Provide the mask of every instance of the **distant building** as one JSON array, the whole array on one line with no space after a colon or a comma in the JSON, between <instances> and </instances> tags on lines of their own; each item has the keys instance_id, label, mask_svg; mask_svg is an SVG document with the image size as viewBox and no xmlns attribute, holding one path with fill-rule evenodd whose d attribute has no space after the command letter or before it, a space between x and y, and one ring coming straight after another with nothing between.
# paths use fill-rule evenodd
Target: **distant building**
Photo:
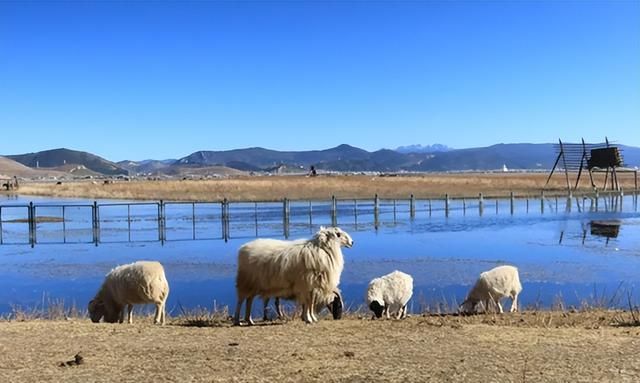
<instances>
[{"instance_id":1,"label":"distant building","mask_svg":"<svg viewBox=\"0 0 640 383\"><path fill-rule=\"evenodd\" d=\"M503 172L507 172L509 171L506 165L507 164L503 164L502 170Z\"/></svg>"}]
</instances>

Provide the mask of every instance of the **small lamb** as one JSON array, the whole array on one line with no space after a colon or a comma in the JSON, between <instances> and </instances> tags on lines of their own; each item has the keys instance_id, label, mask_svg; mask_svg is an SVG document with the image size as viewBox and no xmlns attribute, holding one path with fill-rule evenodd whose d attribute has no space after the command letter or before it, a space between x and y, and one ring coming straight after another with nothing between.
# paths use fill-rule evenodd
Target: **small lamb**
<instances>
[{"instance_id":1,"label":"small lamb","mask_svg":"<svg viewBox=\"0 0 640 383\"><path fill-rule=\"evenodd\" d=\"M407 314L406 306L412 295L413 291L413 278L407 274L396 270L396 271L381 277L373 279L369 284L366 296L366 301L368 306L374 313L374 318L381 318L383 314L389 319L389 311L396 311L395 318L398 319L405 318Z\"/></svg>"},{"instance_id":2,"label":"small lamb","mask_svg":"<svg viewBox=\"0 0 640 383\"><path fill-rule=\"evenodd\" d=\"M482 302L484 306L484 312L488 312L489 307L492 303L498 307L499 314L504 312L500 300L506 297L511 297L512 301L510 312L517 312L517 297L522 290L517 267L506 265L500 266L482 273L470 291L467 297L460 307L460 311L464 313L473 313L478 311L478 304Z\"/></svg>"}]
</instances>

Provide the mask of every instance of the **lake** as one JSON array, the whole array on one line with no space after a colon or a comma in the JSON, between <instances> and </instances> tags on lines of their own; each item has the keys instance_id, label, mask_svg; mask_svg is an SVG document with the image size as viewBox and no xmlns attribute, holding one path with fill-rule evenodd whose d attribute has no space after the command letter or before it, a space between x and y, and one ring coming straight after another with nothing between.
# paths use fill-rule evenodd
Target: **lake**
<instances>
[{"instance_id":1,"label":"lake","mask_svg":"<svg viewBox=\"0 0 640 383\"><path fill-rule=\"evenodd\" d=\"M382 201L375 220L372 201L338 201L337 224L354 238L354 248L343 250L345 266L340 285L346 305L354 310L363 304L366 286L371 279L398 269L414 276L414 295L410 305L411 311L451 311L460 303L480 272L504 263L519 267L523 290L520 299L521 307L577 306L591 304L626 307L628 292L634 303L638 301L640 282L640 220L636 196L628 195L616 202L600 199L598 212L593 208L594 202L588 199L571 200L568 209L566 200L544 199L542 212L540 200L516 200L512 214L509 200L485 200L483 214L479 215L479 201L452 200L447 215L443 201L416 201L414 218L407 201ZM91 224L82 208L66 208L66 225L56 221L37 223L37 244L30 246L22 207L31 201L38 205L38 216L58 217L63 204L91 205L94 201L44 198L1 196L2 243L0 247L0 314L6 315L15 307L34 309L58 301L84 309L97 290L107 272L115 266L137 260L157 260L164 264L171 289L167 307L171 314L178 315L182 309L235 307L235 257L239 246L256 237L297 239L309 237L322 225L332 225L331 202L291 202L291 214L286 225L282 218L282 204L232 204L230 208L229 237L224 240L219 204L202 205L178 204L165 206L164 237L159 241L155 205L136 206L134 213L119 201L97 201L108 205L100 208L100 243L93 243ZM261 312L260 303L254 303L255 314Z\"/></svg>"}]
</instances>

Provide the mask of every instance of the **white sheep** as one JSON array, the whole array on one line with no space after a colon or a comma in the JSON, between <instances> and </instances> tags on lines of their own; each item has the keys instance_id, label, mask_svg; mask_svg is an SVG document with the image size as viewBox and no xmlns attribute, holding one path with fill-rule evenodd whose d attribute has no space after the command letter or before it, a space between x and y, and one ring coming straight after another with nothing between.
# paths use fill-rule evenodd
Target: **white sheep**
<instances>
[{"instance_id":1,"label":"white sheep","mask_svg":"<svg viewBox=\"0 0 640 383\"><path fill-rule=\"evenodd\" d=\"M511 297L512 301L510 312L517 312L517 297L522 290L517 267L506 265L497 267L488 271L481 273L477 281L468 294L467 297L460 307L460 311L464 313L473 313L477 311L479 302L484 305L484 311L487 312L491 303L498 307L499 313L503 313L503 309L500 300L506 297Z\"/></svg>"},{"instance_id":2,"label":"white sheep","mask_svg":"<svg viewBox=\"0 0 640 383\"><path fill-rule=\"evenodd\" d=\"M92 322L97 323L103 316L106 323L124 322L124 310L127 305L128 317L127 322L132 324L132 310L134 304L141 304L154 303L156 308L154 323L159 324L165 324L165 306L169 291L169 287L163 267L159 262L151 261L140 261L133 263L116 267L107 274L104 281L96 295L89 303L88 309Z\"/></svg>"},{"instance_id":3,"label":"white sheep","mask_svg":"<svg viewBox=\"0 0 640 383\"><path fill-rule=\"evenodd\" d=\"M310 239L287 241L271 239L258 239L241 246L238 253L238 266L236 284L238 300L233 323L239 326L241 306L246 298L245 320L249 325L253 324L251 317L251 305L255 296L270 297L292 297L302 308L302 319L308 323L316 322L315 307L319 304L325 304L334 299L334 292L337 288L344 265L341 246L351 247L354 241L346 232L336 227L322 228Z\"/></svg>"},{"instance_id":4,"label":"white sheep","mask_svg":"<svg viewBox=\"0 0 640 383\"><path fill-rule=\"evenodd\" d=\"M407 310L406 305L412 296L413 290L413 278L407 274L396 270L388 274L378 278L374 278L369 284L366 295L366 301L368 306L374 313L374 317L381 318L383 314L389 319L389 311L394 311L396 319L404 318L407 314Z\"/></svg>"},{"instance_id":5,"label":"white sheep","mask_svg":"<svg viewBox=\"0 0 640 383\"><path fill-rule=\"evenodd\" d=\"M331 313L334 320L338 320L342 318L343 309L344 305L341 293L337 288L334 292L333 299L324 305ZM281 297L276 297L274 304L276 311L278 319L283 319L285 316L281 306L280 301ZM265 296L263 299L263 321L268 321L268 305L270 298ZM322 310L323 306L322 302L319 302L316 308L316 312ZM296 298L292 296L290 297L283 297L282 299L294 300Z\"/></svg>"}]
</instances>

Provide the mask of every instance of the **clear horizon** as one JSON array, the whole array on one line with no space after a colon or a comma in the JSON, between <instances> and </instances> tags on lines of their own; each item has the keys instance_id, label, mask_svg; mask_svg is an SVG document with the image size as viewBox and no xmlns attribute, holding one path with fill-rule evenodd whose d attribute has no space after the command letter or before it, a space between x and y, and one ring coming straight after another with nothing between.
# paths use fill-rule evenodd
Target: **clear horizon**
<instances>
[{"instance_id":1,"label":"clear horizon","mask_svg":"<svg viewBox=\"0 0 640 383\"><path fill-rule=\"evenodd\" d=\"M0 2L0 156L63 148L88 152L112 161L179 158L200 150L229 150L254 147L283 151L324 150L344 143L370 151L401 146L442 144L457 149L505 143L554 143L558 140L600 142L607 136L616 143L640 147L640 1L538 2L433 2L130 2Z\"/></svg>"}]
</instances>

